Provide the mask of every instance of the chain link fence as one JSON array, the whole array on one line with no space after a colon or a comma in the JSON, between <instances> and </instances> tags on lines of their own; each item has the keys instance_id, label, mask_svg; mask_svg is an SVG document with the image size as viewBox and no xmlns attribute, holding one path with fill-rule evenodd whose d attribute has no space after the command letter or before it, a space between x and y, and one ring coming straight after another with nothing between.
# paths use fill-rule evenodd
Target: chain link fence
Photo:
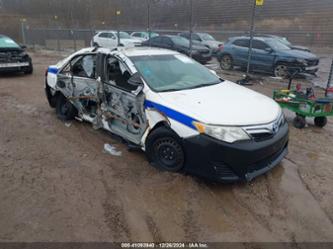
<instances>
[{"instance_id":1,"label":"chain link fence","mask_svg":"<svg viewBox=\"0 0 333 249\"><path fill-rule=\"evenodd\" d=\"M44 27L40 21L38 26L34 21L28 19L21 23L21 36L24 43L30 46L58 50L76 50L80 48L90 46L90 41L97 30L118 30L130 32L137 31L150 31L162 34L177 34L184 31L197 32L206 32L212 35L219 41L227 41L231 36L263 34L276 35L285 37L294 44L308 47L321 58L321 62L319 74L321 80L327 80L329 75L331 62L333 57L333 1L329 0L314 1L310 0L301 0L297 1L289 0L264 0L262 5L256 6L256 0L235 0L231 1L209 0L147 0L143 1L133 0L111 1L100 9L95 9L91 2L86 0L90 8L83 13L85 22L72 20L70 25L65 25L61 19L61 14L54 14ZM75 13L76 18L80 18L79 14ZM69 16L73 17L73 12Z\"/></svg>"}]
</instances>

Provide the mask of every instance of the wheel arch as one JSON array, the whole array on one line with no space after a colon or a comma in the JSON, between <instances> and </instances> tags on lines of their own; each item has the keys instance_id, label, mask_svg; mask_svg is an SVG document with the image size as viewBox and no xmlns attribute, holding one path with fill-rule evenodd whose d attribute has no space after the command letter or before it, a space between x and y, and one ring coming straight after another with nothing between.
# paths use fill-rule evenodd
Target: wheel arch
<instances>
[{"instance_id":1,"label":"wheel arch","mask_svg":"<svg viewBox=\"0 0 333 249\"><path fill-rule=\"evenodd\" d=\"M221 52L220 54L219 52L218 58L217 58L220 63L222 58L222 57L228 55L226 56L230 56L233 61L233 57L231 53L227 52Z\"/></svg>"}]
</instances>

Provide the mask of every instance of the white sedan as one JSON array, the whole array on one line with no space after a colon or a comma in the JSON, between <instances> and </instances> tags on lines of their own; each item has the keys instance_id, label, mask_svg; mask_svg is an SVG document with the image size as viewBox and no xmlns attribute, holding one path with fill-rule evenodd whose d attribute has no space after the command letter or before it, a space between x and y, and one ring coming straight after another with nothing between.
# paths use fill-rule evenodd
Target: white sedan
<instances>
[{"instance_id":1,"label":"white sedan","mask_svg":"<svg viewBox=\"0 0 333 249\"><path fill-rule=\"evenodd\" d=\"M93 38L91 42L91 46L97 47L114 48L118 47L118 32L116 31L99 31ZM142 40L131 37L128 33L124 32L119 32L119 46L124 47L133 47L141 45Z\"/></svg>"},{"instance_id":2,"label":"white sedan","mask_svg":"<svg viewBox=\"0 0 333 249\"><path fill-rule=\"evenodd\" d=\"M55 65L48 67L45 90L50 106L56 109L57 116L62 120L78 118L92 123L95 128L102 128L123 138L128 144L142 149L152 164L160 169L175 172L186 172L217 181L248 181L278 165L288 151L288 125L280 108L272 99L229 81L222 79L204 66L184 55L174 51L154 48L139 47L137 48L123 48L114 50L99 48L89 48L81 50Z\"/></svg>"}]
</instances>

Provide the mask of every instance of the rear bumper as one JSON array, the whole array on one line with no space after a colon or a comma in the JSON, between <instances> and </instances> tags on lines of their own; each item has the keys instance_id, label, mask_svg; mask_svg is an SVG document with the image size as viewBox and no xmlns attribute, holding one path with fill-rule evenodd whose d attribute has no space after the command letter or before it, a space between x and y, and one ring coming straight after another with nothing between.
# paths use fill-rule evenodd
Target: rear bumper
<instances>
[{"instance_id":1,"label":"rear bumper","mask_svg":"<svg viewBox=\"0 0 333 249\"><path fill-rule=\"evenodd\" d=\"M193 53L192 55L193 59L194 59L199 62L203 64L204 64L212 60L212 54L211 52L206 54L197 53Z\"/></svg>"},{"instance_id":2,"label":"rear bumper","mask_svg":"<svg viewBox=\"0 0 333 249\"><path fill-rule=\"evenodd\" d=\"M186 153L186 158L185 171L191 174L196 175L211 180L219 182L226 182L249 181L256 177L265 173L278 165L288 152L288 125L284 124L273 138L263 141L258 142L254 141L247 141L229 144L204 135L200 135L193 137L184 140L184 146Z\"/></svg>"}]
</instances>

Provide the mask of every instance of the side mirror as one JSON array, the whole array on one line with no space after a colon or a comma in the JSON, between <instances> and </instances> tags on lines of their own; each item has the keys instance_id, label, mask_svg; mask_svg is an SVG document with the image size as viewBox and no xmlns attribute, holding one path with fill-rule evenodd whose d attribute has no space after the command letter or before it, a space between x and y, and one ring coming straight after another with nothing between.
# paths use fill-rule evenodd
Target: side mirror
<instances>
[{"instance_id":1,"label":"side mirror","mask_svg":"<svg viewBox=\"0 0 333 249\"><path fill-rule=\"evenodd\" d=\"M144 85L144 84L141 77L140 72L139 74L138 72L134 74L129 78L128 83L129 84L138 88L139 87L143 87Z\"/></svg>"}]
</instances>

